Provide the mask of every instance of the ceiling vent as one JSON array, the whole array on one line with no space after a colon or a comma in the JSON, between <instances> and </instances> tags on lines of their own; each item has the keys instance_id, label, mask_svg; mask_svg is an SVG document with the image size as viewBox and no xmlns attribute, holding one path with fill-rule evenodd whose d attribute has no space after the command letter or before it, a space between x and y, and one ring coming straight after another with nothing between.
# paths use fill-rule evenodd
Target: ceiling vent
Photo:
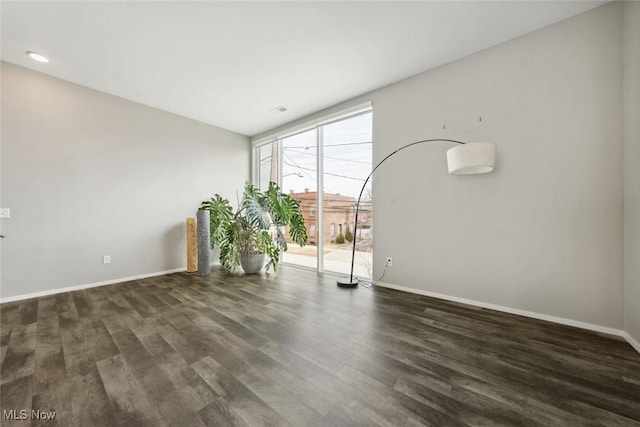
<instances>
[{"instance_id":1,"label":"ceiling vent","mask_svg":"<svg viewBox=\"0 0 640 427\"><path fill-rule=\"evenodd\" d=\"M279 114L283 113L287 111L287 108L282 106L280 106L270 110L273 114Z\"/></svg>"}]
</instances>

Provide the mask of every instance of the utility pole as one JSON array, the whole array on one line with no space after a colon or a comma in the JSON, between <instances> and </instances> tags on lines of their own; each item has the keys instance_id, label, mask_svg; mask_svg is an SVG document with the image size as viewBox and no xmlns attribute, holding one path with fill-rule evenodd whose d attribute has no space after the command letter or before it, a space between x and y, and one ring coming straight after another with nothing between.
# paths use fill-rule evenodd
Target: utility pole
<instances>
[{"instance_id":1,"label":"utility pole","mask_svg":"<svg viewBox=\"0 0 640 427\"><path fill-rule=\"evenodd\" d=\"M278 157L278 140L275 140L272 144L271 164L270 175L270 181L278 183L278 162L279 164Z\"/></svg>"}]
</instances>

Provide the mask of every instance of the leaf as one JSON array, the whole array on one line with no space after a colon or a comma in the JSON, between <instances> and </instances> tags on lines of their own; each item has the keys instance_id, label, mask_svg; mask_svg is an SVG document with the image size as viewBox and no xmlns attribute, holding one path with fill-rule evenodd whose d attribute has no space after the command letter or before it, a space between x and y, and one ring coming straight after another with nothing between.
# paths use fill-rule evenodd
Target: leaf
<instances>
[{"instance_id":1,"label":"leaf","mask_svg":"<svg viewBox=\"0 0 640 427\"><path fill-rule=\"evenodd\" d=\"M268 214L268 213L263 207L256 196L252 194L245 194L241 203L241 211L244 215L247 222L253 227L259 229L268 229L271 224L271 219Z\"/></svg>"},{"instance_id":2,"label":"leaf","mask_svg":"<svg viewBox=\"0 0 640 427\"><path fill-rule=\"evenodd\" d=\"M229 222L233 215L233 211L228 200L224 198L217 194L208 201L203 201L201 205L201 209L207 209L210 213L210 232L212 249L222 241L223 225Z\"/></svg>"},{"instance_id":3,"label":"leaf","mask_svg":"<svg viewBox=\"0 0 640 427\"><path fill-rule=\"evenodd\" d=\"M240 254L237 247L237 243L239 239L237 227L232 223L226 223L222 230L224 230L220 244L220 261L223 267L229 270L233 270L240 265Z\"/></svg>"},{"instance_id":4,"label":"leaf","mask_svg":"<svg viewBox=\"0 0 640 427\"><path fill-rule=\"evenodd\" d=\"M276 183L271 182L267 191L263 192L254 185L247 183L238 209L235 213L228 200L216 194L209 200L201 202L201 209L207 209L210 213L212 247L220 246L220 261L224 268L232 270L239 266L241 254L259 251L266 253L270 260L267 266L268 271L271 267L275 271L280 259L280 250L287 250L287 244L284 234L284 227L289 226L291 239L302 247L307 241L307 234L304 221L299 202L288 195L281 193L280 189ZM275 237L270 232L272 225L276 226Z\"/></svg>"},{"instance_id":5,"label":"leaf","mask_svg":"<svg viewBox=\"0 0 640 427\"><path fill-rule=\"evenodd\" d=\"M301 207L299 202L288 195L285 195L287 205L291 213L290 219L288 223L289 227L289 235L293 241L303 247L307 242L308 238L304 218Z\"/></svg>"},{"instance_id":6,"label":"leaf","mask_svg":"<svg viewBox=\"0 0 640 427\"><path fill-rule=\"evenodd\" d=\"M287 246L286 240L282 231L282 227L277 226L277 236L276 238L278 246L284 250L285 251L287 251L288 247Z\"/></svg>"}]
</instances>

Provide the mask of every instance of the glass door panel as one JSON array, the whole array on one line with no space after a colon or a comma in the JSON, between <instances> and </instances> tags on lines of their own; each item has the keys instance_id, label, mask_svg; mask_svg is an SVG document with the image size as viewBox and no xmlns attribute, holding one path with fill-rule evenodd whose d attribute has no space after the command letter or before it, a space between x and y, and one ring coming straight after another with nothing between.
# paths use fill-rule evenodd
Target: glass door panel
<instances>
[{"instance_id":1,"label":"glass door panel","mask_svg":"<svg viewBox=\"0 0 640 427\"><path fill-rule=\"evenodd\" d=\"M316 269L318 265L317 256L317 236L318 230L317 193L318 189L317 180L318 161L317 138L318 133L316 128L296 135L281 139L281 191L287 193L300 202L308 235L308 242L306 246L301 247L287 240L288 250L282 253L281 261L292 264Z\"/></svg>"},{"instance_id":2,"label":"glass door panel","mask_svg":"<svg viewBox=\"0 0 640 427\"><path fill-rule=\"evenodd\" d=\"M354 275L364 278L372 278L372 252L373 248L372 235L373 222L371 180L367 185L362 197L358 220L358 229L354 236L355 209L358 196L365 180L372 168L372 113L370 112L326 125L322 127L322 179L324 192L323 199L324 249L322 266L324 270L348 275L350 271L353 239L356 239L356 252L354 268Z\"/></svg>"},{"instance_id":3,"label":"glass door panel","mask_svg":"<svg viewBox=\"0 0 640 427\"><path fill-rule=\"evenodd\" d=\"M256 183L261 190L267 190L270 182L278 182L278 157L277 153L278 147L277 141L276 141L260 146L256 149L257 160L257 183Z\"/></svg>"},{"instance_id":4,"label":"glass door panel","mask_svg":"<svg viewBox=\"0 0 640 427\"><path fill-rule=\"evenodd\" d=\"M302 248L287 239L288 250L282 253L281 262L346 275L350 272L352 246L355 238L356 250L354 274L362 278L371 278L372 273L373 227L371 181L365 189L360 205L357 233L354 226L356 202L364 181L372 169L372 111L355 115L255 147L255 182L263 190L267 188L270 181L279 182L281 191L290 195L300 202L308 235L308 244Z\"/></svg>"}]
</instances>

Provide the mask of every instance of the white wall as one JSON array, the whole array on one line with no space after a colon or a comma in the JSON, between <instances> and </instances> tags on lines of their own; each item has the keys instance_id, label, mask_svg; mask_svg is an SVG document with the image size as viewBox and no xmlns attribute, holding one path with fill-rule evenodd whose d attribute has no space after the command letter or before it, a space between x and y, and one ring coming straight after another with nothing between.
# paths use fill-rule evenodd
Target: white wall
<instances>
[{"instance_id":1,"label":"white wall","mask_svg":"<svg viewBox=\"0 0 640 427\"><path fill-rule=\"evenodd\" d=\"M445 143L404 152L379 173L374 183L375 239L374 265L380 270L386 256L394 256L394 264L384 281L422 290L615 328L623 327L623 196L621 72L621 6L613 3L379 91L374 96L374 151L375 159L408 142L431 137L449 137L466 141L491 140L499 145L498 169L490 175L458 177L446 175Z\"/></svg>"},{"instance_id":2,"label":"white wall","mask_svg":"<svg viewBox=\"0 0 640 427\"><path fill-rule=\"evenodd\" d=\"M498 143L498 167L492 174L480 176L448 176L445 153L451 145L444 143L422 145L403 151L378 170L374 179L374 277L380 277L387 255L394 257L394 266L388 269L383 281L425 292L431 292L618 329L623 327L623 183L622 126L622 4L612 3L482 52L419 75L318 113L322 115L368 100L373 100L374 128L374 158L378 161L399 146L421 139L443 137L466 141L489 140Z\"/></svg>"},{"instance_id":3,"label":"white wall","mask_svg":"<svg viewBox=\"0 0 640 427\"><path fill-rule=\"evenodd\" d=\"M186 265L184 220L187 216L194 216L200 202L216 192L232 197L249 177L249 139L244 136L135 103L7 63L2 63L2 110L1 205L11 209L11 219L2 219L2 264L0 297L5 298L181 268ZM112 265L102 265L102 255L112 255Z\"/></svg>"},{"instance_id":4,"label":"white wall","mask_svg":"<svg viewBox=\"0 0 640 427\"><path fill-rule=\"evenodd\" d=\"M640 3L628 1L625 3L624 18L624 144L625 166L625 210L624 214L625 224L625 331L640 344Z\"/></svg>"}]
</instances>

